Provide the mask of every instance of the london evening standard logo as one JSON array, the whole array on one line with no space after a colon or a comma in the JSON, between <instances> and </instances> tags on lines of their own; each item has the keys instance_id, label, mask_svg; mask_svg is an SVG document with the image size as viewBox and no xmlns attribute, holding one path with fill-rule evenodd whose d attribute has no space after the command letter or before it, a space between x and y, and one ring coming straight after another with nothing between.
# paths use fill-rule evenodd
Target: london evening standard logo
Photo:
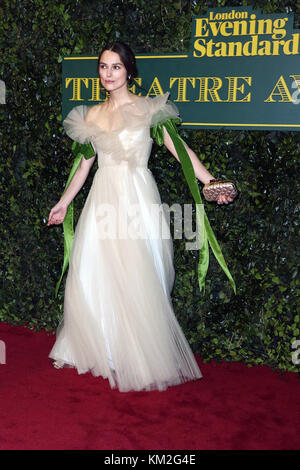
<instances>
[{"instance_id":1,"label":"london evening standard logo","mask_svg":"<svg viewBox=\"0 0 300 470\"><path fill-rule=\"evenodd\" d=\"M199 97L196 102L206 103L210 102L217 103L251 103L253 95L253 83L256 87L255 94L259 95L258 90L266 90L263 103L282 103L299 104L300 86L299 62L300 46L300 30L293 30L294 17L293 13L264 15L250 7L227 8L220 10L210 10L205 17L194 18L191 45L192 58L200 62L205 70L210 69L210 64L216 64L219 59L218 69L229 71L228 66L224 64L229 60L232 68L243 70L239 77L233 76L227 72L227 76L220 76L201 77ZM278 110L274 114L274 108L265 123L256 122L252 116L253 126L267 127L267 120L270 120L269 126L280 127L279 121L281 117L283 127L287 127L291 124L295 129L299 129L299 122L293 110L285 108L285 114L280 113L277 124L273 123L274 116L279 114ZM270 109L263 109L256 101L255 110L255 116L268 116ZM263 58L270 59L266 73L262 76L261 71L261 61L257 62L256 57L258 60ZM222 98L218 92L224 90L225 79L228 83L228 95ZM188 76L188 80L195 88L195 83ZM182 96L186 91L186 87L182 86ZM240 118L242 125L243 121L242 114ZM212 82L212 86L208 86L208 82Z\"/></svg>"},{"instance_id":2,"label":"london evening standard logo","mask_svg":"<svg viewBox=\"0 0 300 470\"><path fill-rule=\"evenodd\" d=\"M271 56L288 55L295 55L300 53L300 47L299 32L293 32L292 16L284 15L273 15L266 17L261 16L256 12L252 13L250 9L244 11L233 9L231 11L223 12L209 11L207 17L195 18L194 23L193 48L193 58L212 57Z\"/></svg>"}]
</instances>

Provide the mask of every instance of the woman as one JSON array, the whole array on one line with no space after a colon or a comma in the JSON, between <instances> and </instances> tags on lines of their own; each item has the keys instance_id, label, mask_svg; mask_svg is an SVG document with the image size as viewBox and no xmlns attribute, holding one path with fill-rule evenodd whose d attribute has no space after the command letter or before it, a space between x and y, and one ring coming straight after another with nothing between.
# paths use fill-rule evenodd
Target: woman
<instances>
[{"instance_id":1,"label":"woman","mask_svg":"<svg viewBox=\"0 0 300 470\"><path fill-rule=\"evenodd\" d=\"M129 92L128 86L138 74L134 54L128 46L121 41L105 46L99 55L98 64L101 83L109 93L109 99L103 103L90 107L78 106L71 110L64 122L66 133L75 141L82 143L91 143L98 156L98 169L95 174L91 188L76 227L65 290L63 320L58 328L56 341L49 355L58 369L64 366L76 367L79 374L91 371L94 375L108 378L111 388L117 387L122 392L133 390L164 390L169 386L201 378L202 374L186 339L175 317L170 296L174 281L173 252L172 238L150 237L155 226L150 211L151 207L160 205L161 201L155 180L147 165L151 150L150 127L167 119L178 117L177 107L167 101L169 93L153 98L140 97ZM119 236L121 225L120 218L113 219L118 230L118 236L103 237L103 208L112 216L126 213L133 205L140 209L140 224L146 237ZM88 159L82 158L80 165L67 189L57 204L52 208L47 225L62 223L69 205L84 183L96 156ZM214 178L199 160L193 151L186 146L197 177L204 184ZM179 162L180 161L168 132L164 129L164 144ZM231 202L231 198L220 194L218 204Z\"/></svg>"}]
</instances>

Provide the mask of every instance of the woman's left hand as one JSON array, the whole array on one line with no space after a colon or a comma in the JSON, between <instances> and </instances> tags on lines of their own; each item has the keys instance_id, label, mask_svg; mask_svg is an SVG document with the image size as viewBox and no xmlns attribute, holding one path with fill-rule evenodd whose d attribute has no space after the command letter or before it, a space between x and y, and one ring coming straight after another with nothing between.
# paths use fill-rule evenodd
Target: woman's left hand
<instances>
[{"instance_id":1,"label":"woman's left hand","mask_svg":"<svg viewBox=\"0 0 300 470\"><path fill-rule=\"evenodd\" d=\"M223 203L227 204L233 201L234 199L234 198L224 195L220 195L217 200L218 205L219 204L223 204Z\"/></svg>"}]
</instances>

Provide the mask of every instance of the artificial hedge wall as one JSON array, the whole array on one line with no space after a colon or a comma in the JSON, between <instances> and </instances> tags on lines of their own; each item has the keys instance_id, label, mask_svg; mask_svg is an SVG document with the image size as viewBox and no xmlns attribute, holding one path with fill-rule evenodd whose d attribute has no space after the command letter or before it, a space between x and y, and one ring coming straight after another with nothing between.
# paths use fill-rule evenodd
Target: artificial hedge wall
<instances>
[{"instance_id":1,"label":"artificial hedge wall","mask_svg":"<svg viewBox=\"0 0 300 470\"><path fill-rule=\"evenodd\" d=\"M0 321L54 332L62 315L64 282L56 299L54 289L60 273L63 256L63 239L62 226L46 227L49 212L61 195L72 164L71 141L64 133L61 121L61 63L63 55L78 54L96 54L107 40L121 39L129 43L136 52L180 52L189 49L192 14L203 14L211 7L251 5L268 13L295 11L295 28L299 28L300 12L299 2L280 0L243 1L163 0L84 1L80 0L2 0L0 7L0 79L6 83L6 104L0 104L1 142L0 177ZM175 313L194 351L206 360L242 361L249 364L266 364L278 370L297 372L299 367L292 362L293 342L300 339L299 312L299 238L300 132L238 131L210 130L182 131L181 135L215 176L228 177L237 182L241 194L234 204L221 206L205 203L207 213L239 290L235 296L227 279L212 255L204 295L200 294L196 274L198 251L185 251L184 240L174 240L176 278L172 296ZM149 166L155 176L163 203L193 203L180 166L169 152L154 147ZM97 164L95 164L84 186L75 199L75 225L88 193Z\"/></svg>"}]
</instances>

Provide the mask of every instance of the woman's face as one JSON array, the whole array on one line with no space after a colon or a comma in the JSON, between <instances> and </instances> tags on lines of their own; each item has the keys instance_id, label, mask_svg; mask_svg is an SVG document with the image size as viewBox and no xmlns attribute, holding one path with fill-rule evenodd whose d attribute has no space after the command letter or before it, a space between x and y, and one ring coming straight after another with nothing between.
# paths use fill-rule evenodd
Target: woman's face
<instances>
[{"instance_id":1,"label":"woman's face","mask_svg":"<svg viewBox=\"0 0 300 470\"><path fill-rule=\"evenodd\" d=\"M118 53L112 51L106 50L101 56L99 66L99 74L102 86L108 91L114 91L123 87L127 86L127 71Z\"/></svg>"}]
</instances>

